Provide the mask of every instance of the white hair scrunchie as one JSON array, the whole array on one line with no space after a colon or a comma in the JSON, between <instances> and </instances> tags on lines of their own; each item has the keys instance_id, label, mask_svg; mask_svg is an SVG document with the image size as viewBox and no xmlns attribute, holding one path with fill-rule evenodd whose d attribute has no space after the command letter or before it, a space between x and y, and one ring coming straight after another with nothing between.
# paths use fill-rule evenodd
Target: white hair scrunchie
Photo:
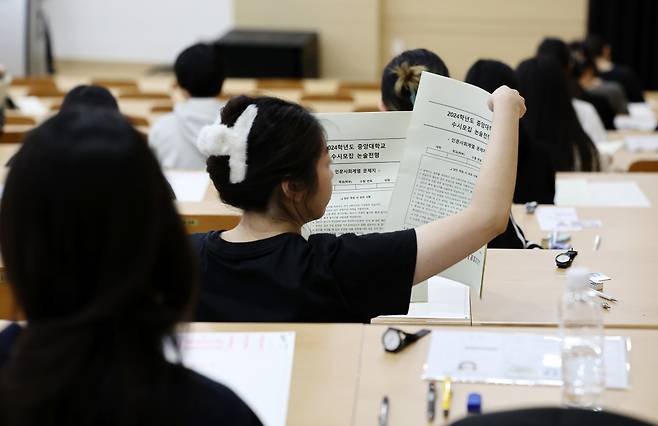
<instances>
[{"instance_id":1,"label":"white hair scrunchie","mask_svg":"<svg viewBox=\"0 0 658 426\"><path fill-rule=\"evenodd\" d=\"M247 142L250 131L258 111L257 106L251 103L242 113L236 121L233 127L229 127L221 123L221 117L216 123L202 127L197 140L197 147L206 156L229 156L230 177L230 182L234 184L244 181L247 170Z\"/></svg>"}]
</instances>

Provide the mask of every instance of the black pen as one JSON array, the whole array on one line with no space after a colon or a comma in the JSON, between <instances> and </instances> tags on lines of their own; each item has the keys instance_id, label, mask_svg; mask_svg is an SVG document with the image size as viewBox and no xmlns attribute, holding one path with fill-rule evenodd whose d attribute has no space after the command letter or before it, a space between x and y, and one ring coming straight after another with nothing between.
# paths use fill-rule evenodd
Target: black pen
<instances>
[{"instance_id":1,"label":"black pen","mask_svg":"<svg viewBox=\"0 0 658 426\"><path fill-rule=\"evenodd\" d=\"M430 381L427 396L427 418L428 422L433 422L435 417L436 390L434 383Z\"/></svg>"},{"instance_id":2,"label":"black pen","mask_svg":"<svg viewBox=\"0 0 658 426\"><path fill-rule=\"evenodd\" d=\"M384 396L380 405L379 420L378 424L380 425L378 426L387 426L388 424L389 402L388 396Z\"/></svg>"}]
</instances>

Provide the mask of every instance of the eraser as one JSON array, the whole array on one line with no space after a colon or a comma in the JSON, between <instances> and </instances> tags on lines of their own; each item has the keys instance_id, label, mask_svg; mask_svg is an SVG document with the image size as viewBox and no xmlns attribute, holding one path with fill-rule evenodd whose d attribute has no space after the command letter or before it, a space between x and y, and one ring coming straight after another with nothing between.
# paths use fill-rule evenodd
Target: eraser
<instances>
[{"instance_id":1,"label":"eraser","mask_svg":"<svg viewBox=\"0 0 658 426\"><path fill-rule=\"evenodd\" d=\"M467 401L467 414L481 414L481 395L478 393L469 393Z\"/></svg>"}]
</instances>

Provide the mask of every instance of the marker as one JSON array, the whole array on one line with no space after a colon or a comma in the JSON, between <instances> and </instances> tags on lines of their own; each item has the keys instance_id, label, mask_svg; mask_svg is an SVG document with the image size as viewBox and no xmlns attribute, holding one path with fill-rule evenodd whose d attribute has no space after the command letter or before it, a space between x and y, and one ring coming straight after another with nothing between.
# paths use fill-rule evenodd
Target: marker
<instances>
[{"instance_id":1,"label":"marker","mask_svg":"<svg viewBox=\"0 0 658 426\"><path fill-rule=\"evenodd\" d=\"M380 405L379 420L378 424L380 425L378 426L387 426L388 424L389 402L388 396L384 396Z\"/></svg>"},{"instance_id":2,"label":"marker","mask_svg":"<svg viewBox=\"0 0 658 426\"><path fill-rule=\"evenodd\" d=\"M444 419L447 419L449 416L452 396L451 383L451 379L448 375L442 382L442 404L441 404L443 412Z\"/></svg>"},{"instance_id":3,"label":"marker","mask_svg":"<svg viewBox=\"0 0 658 426\"><path fill-rule=\"evenodd\" d=\"M433 422L435 417L436 390L434 383L430 382L429 384L427 398L427 418L428 422Z\"/></svg>"}]
</instances>

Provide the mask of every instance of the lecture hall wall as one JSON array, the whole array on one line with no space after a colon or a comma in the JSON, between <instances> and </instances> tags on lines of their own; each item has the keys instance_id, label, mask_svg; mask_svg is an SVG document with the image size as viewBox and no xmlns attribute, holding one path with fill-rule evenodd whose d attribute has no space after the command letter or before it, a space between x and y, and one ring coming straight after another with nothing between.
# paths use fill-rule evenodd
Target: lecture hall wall
<instances>
[{"instance_id":1,"label":"lecture hall wall","mask_svg":"<svg viewBox=\"0 0 658 426\"><path fill-rule=\"evenodd\" d=\"M533 54L542 37L550 35L570 40L583 35L586 28L587 0L287 0L196 0L189 2L174 0L113 0L109 2L82 0L46 0L44 4L49 14L54 35L56 56L60 59L154 63L169 63L183 47L196 41L214 39L233 26L281 29L314 30L319 32L321 41L321 68L323 77L356 80L378 80L382 66L397 52L408 48L425 47L438 52L447 63L454 77L462 79L468 67L478 58L499 58L514 66L521 60Z\"/></svg>"}]
</instances>

